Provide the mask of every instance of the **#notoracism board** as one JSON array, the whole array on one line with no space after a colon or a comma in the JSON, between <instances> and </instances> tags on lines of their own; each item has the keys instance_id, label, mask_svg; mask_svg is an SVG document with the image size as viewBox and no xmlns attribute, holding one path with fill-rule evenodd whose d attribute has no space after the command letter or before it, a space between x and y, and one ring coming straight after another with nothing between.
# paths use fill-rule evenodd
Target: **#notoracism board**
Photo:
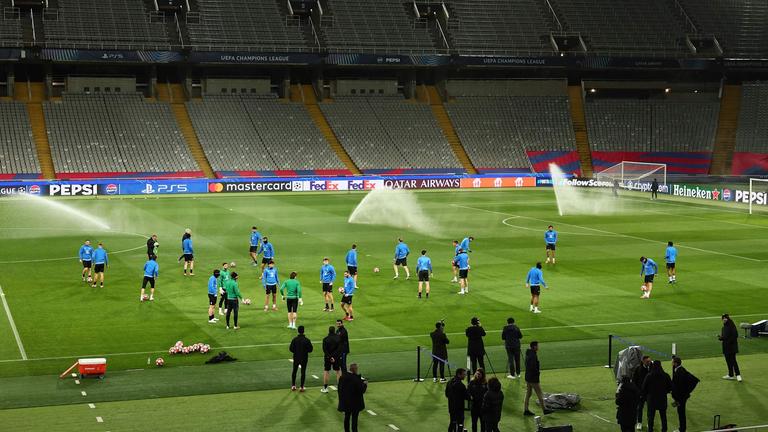
<instances>
[{"instance_id":1,"label":"#notoracism board","mask_svg":"<svg viewBox=\"0 0 768 432\"><path fill-rule=\"evenodd\" d=\"M599 180L611 181L618 180L623 187L628 181L637 182L652 182L655 178L660 185L666 185L667 181L667 165L659 163L640 162L630 161L623 161L595 174L595 178Z\"/></svg>"}]
</instances>

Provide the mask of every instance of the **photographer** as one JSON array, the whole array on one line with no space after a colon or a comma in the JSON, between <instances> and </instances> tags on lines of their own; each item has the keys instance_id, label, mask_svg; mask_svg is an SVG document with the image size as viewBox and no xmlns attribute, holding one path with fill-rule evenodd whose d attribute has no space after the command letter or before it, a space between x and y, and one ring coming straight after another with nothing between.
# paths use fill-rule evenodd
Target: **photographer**
<instances>
[{"instance_id":1,"label":"photographer","mask_svg":"<svg viewBox=\"0 0 768 432\"><path fill-rule=\"evenodd\" d=\"M467 352L471 366L471 373L474 373L479 363L480 368L485 368L484 361L485 352L483 338L486 334L486 333L477 317L473 317L471 320L471 326L466 329L465 333L468 339Z\"/></svg>"},{"instance_id":2,"label":"photographer","mask_svg":"<svg viewBox=\"0 0 768 432\"><path fill-rule=\"evenodd\" d=\"M437 382L438 378L437 376L438 366L440 373L440 382L442 383L446 382L444 371L447 360L447 344L449 344L449 340L444 331L444 321L440 321L435 324L435 330L430 335L432 342L432 360L433 382Z\"/></svg>"}]
</instances>

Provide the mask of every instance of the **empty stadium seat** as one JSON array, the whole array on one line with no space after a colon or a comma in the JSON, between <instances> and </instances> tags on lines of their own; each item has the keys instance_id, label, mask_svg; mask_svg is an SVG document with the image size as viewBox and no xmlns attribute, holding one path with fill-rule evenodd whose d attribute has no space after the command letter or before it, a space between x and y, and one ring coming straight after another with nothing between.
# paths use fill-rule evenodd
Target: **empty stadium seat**
<instances>
[{"instance_id":1,"label":"empty stadium seat","mask_svg":"<svg viewBox=\"0 0 768 432\"><path fill-rule=\"evenodd\" d=\"M12 2L8 0L2 0L0 3L0 9L2 9L2 15L0 15L0 46L7 47L16 47L21 45L23 33L20 17L20 9L11 7Z\"/></svg>"},{"instance_id":2,"label":"empty stadium seat","mask_svg":"<svg viewBox=\"0 0 768 432\"><path fill-rule=\"evenodd\" d=\"M32 135L29 118L25 104L17 102L0 102L0 173L6 174L25 173L37 173L41 172Z\"/></svg>"},{"instance_id":3,"label":"empty stadium seat","mask_svg":"<svg viewBox=\"0 0 768 432\"><path fill-rule=\"evenodd\" d=\"M718 40L726 56L739 57L765 58L768 54L768 3L764 0L679 0L685 11L697 26L697 30L701 33L714 35Z\"/></svg>"},{"instance_id":4,"label":"empty stadium seat","mask_svg":"<svg viewBox=\"0 0 768 432\"><path fill-rule=\"evenodd\" d=\"M736 151L745 152L764 153L768 153L768 82L747 82L742 85L742 97L736 137Z\"/></svg>"}]
</instances>

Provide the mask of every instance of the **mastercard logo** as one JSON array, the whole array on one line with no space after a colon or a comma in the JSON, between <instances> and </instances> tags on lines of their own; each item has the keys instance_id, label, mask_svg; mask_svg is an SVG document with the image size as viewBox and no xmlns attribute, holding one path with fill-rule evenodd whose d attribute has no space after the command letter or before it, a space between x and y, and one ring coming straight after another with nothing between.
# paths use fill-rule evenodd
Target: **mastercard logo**
<instances>
[{"instance_id":1,"label":"mastercard logo","mask_svg":"<svg viewBox=\"0 0 768 432\"><path fill-rule=\"evenodd\" d=\"M211 183L208 188L209 192L214 193L218 193L223 191L224 187L222 183Z\"/></svg>"}]
</instances>

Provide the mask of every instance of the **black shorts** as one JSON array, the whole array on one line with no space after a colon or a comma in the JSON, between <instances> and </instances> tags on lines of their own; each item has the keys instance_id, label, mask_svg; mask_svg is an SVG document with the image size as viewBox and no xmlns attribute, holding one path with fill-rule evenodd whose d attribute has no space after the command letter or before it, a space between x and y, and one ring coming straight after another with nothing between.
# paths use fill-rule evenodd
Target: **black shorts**
<instances>
[{"instance_id":1,"label":"black shorts","mask_svg":"<svg viewBox=\"0 0 768 432\"><path fill-rule=\"evenodd\" d=\"M407 257L403 258L397 258L395 261L395 265L398 265L407 266Z\"/></svg>"},{"instance_id":2,"label":"black shorts","mask_svg":"<svg viewBox=\"0 0 768 432\"><path fill-rule=\"evenodd\" d=\"M357 266L347 266L348 271L351 276L355 276L357 273Z\"/></svg>"},{"instance_id":3,"label":"black shorts","mask_svg":"<svg viewBox=\"0 0 768 432\"><path fill-rule=\"evenodd\" d=\"M184 260L186 262L190 262L194 260L194 258L193 254L185 254L187 253L183 254Z\"/></svg>"},{"instance_id":4,"label":"black shorts","mask_svg":"<svg viewBox=\"0 0 768 432\"><path fill-rule=\"evenodd\" d=\"M216 304L217 300L217 296L214 294L208 294L209 305L213 306L214 305Z\"/></svg>"},{"instance_id":5,"label":"black shorts","mask_svg":"<svg viewBox=\"0 0 768 432\"><path fill-rule=\"evenodd\" d=\"M459 269L459 278L464 279L466 279L468 276L469 269Z\"/></svg>"},{"instance_id":6,"label":"black shorts","mask_svg":"<svg viewBox=\"0 0 768 432\"><path fill-rule=\"evenodd\" d=\"M268 264L271 260L272 262L273 258L269 258L263 257L262 260L262 264Z\"/></svg>"},{"instance_id":7,"label":"black shorts","mask_svg":"<svg viewBox=\"0 0 768 432\"><path fill-rule=\"evenodd\" d=\"M103 273L105 268L105 264L103 263L99 264L95 264L94 267L94 273Z\"/></svg>"},{"instance_id":8,"label":"black shorts","mask_svg":"<svg viewBox=\"0 0 768 432\"><path fill-rule=\"evenodd\" d=\"M151 287L151 288L155 288L155 278L153 277L144 276L142 284L142 289L146 288L147 283L149 283Z\"/></svg>"},{"instance_id":9,"label":"black shorts","mask_svg":"<svg viewBox=\"0 0 768 432\"><path fill-rule=\"evenodd\" d=\"M647 283L653 283L655 275L646 275L644 279L644 282Z\"/></svg>"},{"instance_id":10,"label":"black shorts","mask_svg":"<svg viewBox=\"0 0 768 432\"><path fill-rule=\"evenodd\" d=\"M265 288L265 293L268 294L276 294L277 290L277 285L266 285Z\"/></svg>"},{"instance_id":11,"label":"black shorts","mask_svg":"<svg viewBox=\"0 0 768 432\"><path fill-rule=\"evenodd\" d=\"M290 298L286 300L287 305L287 309L288 313L295 312L293 313L297 312L298 306L298 299L290 299Z\"/></svg>"},{"instance_id":12,"label":"black shorts","mask_svg":"<svg viewBox=\"0 0 768 432\"><path fill-rule=\"evenodd\" d=\"M83 268L91 268L92 264L92 261L88 260L89 261L83 260L82 262Z\"/></svg>"},{"instance_id":13,"label":"black shorts","mask_svg":"<svg viewBox=\"0 0 768 432\"><path fill-rule=\"evenodd\" d=\"M428 282L429 280L429 271L427 270L423 270L418 272L418 278L419 282Z\"/></svg>"},{"instance_id":14,"label":"black shorts","mask_svg":"<svg viewBox=\"0 0 768 432\"><path fill-rule=\"evenodd\" d=\"M351 305L352 303L353 296L349 295L350 296L344 295L341 300L341 303Z\"/></svg>"},{"instance_id":15,"label":"black shorts","mask_svg":"<svg viewBox=\"0 0 768 432\"><path fill-rule=\"evenodd\" d=\"M530 288L531 295L540 295L541 289L542 288L538 285L531 285Z\"/></svg>"},{"instance_id":16,"label":"black shorts","mask_svg":"<svg viewBox=\"0 0 768 432\"><path fill-rule=\"evenodd\" d=\"M339 371L340 369L340 360L337 358L333 358L334 362L331 362L332 357L330 357L324 356L324 371L331 371L329 370Z\"/></svg>"},{"instance_id":17,"label":"black shorts","mask_svg":"<svg viewBox=\"0 0 768 432\"><path fill-rule=\"evenodd\" d=\"M324 293L327 293L332 292L333 287L332 284L333 283L322 283L322 289Z\"/></svg>"},{"instance_id":18,"label":"black shorts","mask_svg":"<svg viewBox=\"0 0 768 432\"><path fill-rule=\"evenodd\" d=\"M674 263L667 263L666 266L667 269L675 269L675 265L676 263L672 262Z\"/></svg>"},{"instance_id":19,"label":"black shorts","mask_svg":"<svg viewBox=\"0 0 768 432\"><path fill-rule=\"evenodd\" d=\"M553 252L556 248L556 245L554 244L547 243L546 246L546 250L553 250Z\"/></svg>"},{"instance_id":20,"label":"black shorts","mask_svg":"<svg viewBox=\"0 0 768 432\"><path fill-rule=\"evenodd\" d=\"M258 251L258 246L250 246L249 248L249 252L252 253L257 253Z\"/></svg>"}]
</instances>

